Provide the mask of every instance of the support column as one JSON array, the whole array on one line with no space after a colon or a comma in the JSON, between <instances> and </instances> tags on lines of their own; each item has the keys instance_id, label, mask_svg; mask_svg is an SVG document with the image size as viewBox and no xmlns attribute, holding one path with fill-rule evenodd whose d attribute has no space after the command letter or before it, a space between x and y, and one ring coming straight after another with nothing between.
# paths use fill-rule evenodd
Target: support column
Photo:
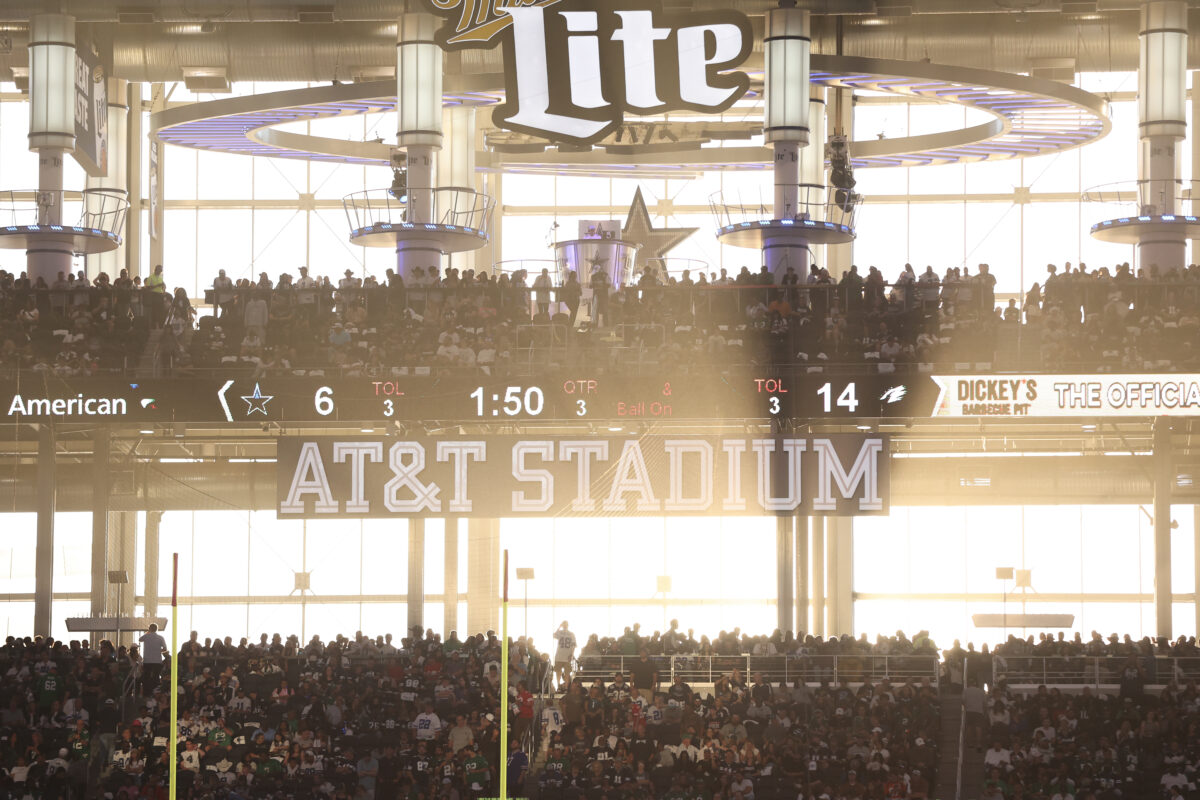
<instances>
[{"instance_id":1,"label":"support column","mask_svg":"<svg viewBox=\"0 0 1200 800\"><path fill-rule=\"evenodd\" d=\"M56 452L54 430L50 424L40 424L38 432L37 489L37 522L35 552L35 584L33 632L35 636L49 637L52 627L52 608L54 561L54 527L56 506L55 487Z\"/></svg>"},{"instance_id":2,"label":"support column","mask_svg":"<svg viewBox=\"0 0 1200 800\"><path fill-rule=\"evenodd\" d=\"M1172 465L1171 436L1168 418L1158 417L1154 424L1154 497L1153 501L1155 581L1154 589L1156 636L1170 639L1172 631L1171 539L1171 495L1174 472Z\"/></svg>"},{"instance_id":3,"label":"support column","mask_svg":"<svg viewBox=\"0 0 1200 800\"><path fill-rule=\"evenodd\" d=\"M443 639L448 638L451 631L457 631L459 626L458 613L458 602L459 588L458 584L459 568L459 517L448 517L445 522L444 561L444 602Z\"/></svg>"},{"instance_id":4,"label":"support column","mask_svg":"<svg viewBox=\"0 0 1200 800\"><path fill-rule=\"evenodd\" d=\"M129 617L135 614L136 562L136 511L110 511L108 515L107 560L105 603L107 615L115 617ZM117 644L133 642L133 631L126 627L113 626ZM108 572L123 572L126 577L124 583L108 580Z\"/></svg>"},{"instance_id":5,"label":"support column","mask_svg":"<svg viewBox=\"0 0 1200 800\"><path fill-rule=\"evenodd\" d=\"M781 515L776 518L777 529L777 628L782 632L794 631L793 576L793 563L794 517Z\"/></svg>"},{"instance_id":6,"label":"support column","mask_svg":"<svg viewBox=\"0 0 1200 800\"><path fill-rule=\"evenodd\" d=\"M63 157L75 148L74 122L75 18L64 14L35 14L30 19L29 61L30 67L30 122L28 140L30 149L37 152L39 160L38 225L61 225L63 220ZM71 241L40 235L38 239L27 251L27 271L31 282L41 278L52 285L59 272L69 272L72 265Z\"/></svg>"},{"instance_id":7,"label":"support column","mask_svg":"<svg viewBox=\"0 0 1200 800\"><path fill-rule=\"evenodd\" d=\"M1174 214L1180 192L1176 147L1186 134L1185 118L1188 8L1185 0L1143 0L1140 12L1139 42L1140 46L1138 105L1139 109L1139 200L1142 214L1165 215ZM1183 234L1170 228L1145 233L1138 244L1138 265L1144 269L1156 265L1163 271L1184 266L1185 240Z\"/></svg>"},{"instance_id":8,"label":"support column","mask_svg":"<svg viewBox=\"0 0 1200 800\"><path fill-rule=\"evenodd\" d=\"M499 527L499 519L479 519L471 518L468 524L468 586L467 590L468 614L468 633L473 634L498 629L501 588L500 584L501 562Z\"/></svg>"},{"instance_id":9,"label":"support column","mask_svg":"<svg viewBox=\"0 0 1200 800\"><path fill-rule=\"evenodd\" d=\"M93 432L92 439L93 446L91 574L90 591L90 611L93 616L101 616L107 613L106 603L110 478L109 462L110 446L110 433L108 427L102 425Z\"/></svg>"},{"instance_id":10,"label":"support column","mask_svg":"<svg viewBox=\"0 0 1200 800\"><path fill-rule=\"evenodd\" d=\"M406 635L410 635L414 627L424 628L424 593L425 529L424 519L418 517L409 519L408 554L407 630Z\"/></svg>"},{"instance_id":11,"label":"support column","mask_svg":"<svg viewBox=\"0 0 1200 800\"><path fill-rule=\"evenodd\" d=\"M812 628L815 636L824 637L826 632L825 591L825 568L826 564L825 547L826 530L828 517L821 516L813 518L811 537L812 542L811 565L812 600L813 610L813 621Z\"/></svg>"},{"instance_id":12,"label":"support column","mask_svg":"<svg viewBox=\"0 0 1200 800\"><path fill-rule=\"evenodd\" d=\"M148 161L149 165L148 188L149 213L148 218L149 256L148 271L143 279L153 274L156 266L164 263L165 227L165 145L152 133L146 139L146 145L149 150ZM151 95L150 112L157 113L166 109L167 95L164 84L156 83L151 86Z\"/></svg>"},{"instance_id":13,"label":"support column","mask_svg":"<svg viewBox=\"0 0 1200 800\"><path fill-rule=\"evenodd\" d=\"M836 635L854 635L853 584L853 517L835 517L827 519L830 524L826 525L831 537L827 544L827 556L829 560L827 590L831 622L830 633Z\"/></svg>"},{"instance_id":14,"label":"support column","mask_svg":"<svg viewBox=\"0 0 1200 800\"><path fill-rule=\"evenodd\" d=\"M142 114L142 83L127 83L127 117L125 162L130 206L125 225L124 247L125 261L121 266L127 269L131 278L140 275L143 229L141 213L143 197L141 185L142 179L142 155L145 138Z\"/></svg>"},{"instance_id":15,"label":"support column","mask_svg":"<svg viewBox=\"0 0 1200 800\"><path fill-rule=\"evenodd\" d=\"M790 4L768 10L764 40L764 141L774 146L774 219L795 219L807 213L800 185L801 151L809 142L810 128L809 114L810 26L810 14ZM762 248L763 262L777 284L781 282L789 267L802 276L807 269L808 259L805 239L797 232L788 231L764 241Z\"/></svg>"},{"instance_id":16,"label":"support column","mask_svg":"<svg viewBox=\"0 0 1200 800\"><path fill-rule=\"evenodd\" d=\"M1193 601L1196 625L1196 630L1200 636L1200 505L1193 506L1193 535L1194 557L1194 588Z\"/></svg>"},{"instance_id":17,"label":"support column","mask_svg":"<svg viewBox=\"0 0 1200 800\"><path fill-rule=\"evenodd\" d=\"M399 20L397 49L398 145L404 152L408 196L406 221L415 223L434 222L434 154L441 149L443 137L442 104L442 51L434 38L440 21L433 14L418 12L403 14ZM441 250L435 241L404 239L397 243L397 273L407 282L414 267L441 266Z\"/></svg>"},{"instance_id":18,"label":"support column","mask_svg":"<svg viewBox=\"0 0 1200 800\"><path fill-rule=\"evenodd\" d=\"M1190 213L1195 216L1200 216L1200 70L1194 70L1192 74L1191 107L1192 131L1192 171L1190 188L1191 200L1191 206ZM1197 231L1197 237L1192 239L1191 257L1189 263L1200 263L1200 231Z\"/></svg>"},{"instance_id":19,"label":"support column","mask_svg":"<svg viewBox=\"0 0 1200 800\"><path fill-rule=\"evenodd\" d=\"M107 117L108 143L107 174L102 177L87 177L86 184L88 189L107 189L128 195L128 182L127 165L129 108L127 104L128 92L128 81L110 77L107 81L108 110ZM118 277L121 269L125 268L125 243L115 250L86 257L86 272L88 279L94 279L101 272L107 273L112 280ZM128 228L120 232L124 240ZM127 217L133 215L132 207Z\"/></svg>"},{"instance_id":20,"label":"support column","mask_svg":"<svg viewBox=\"0 0 1200 800\"><path fill-rule=\"evenodd\" d=\"M474 191L481 191L476 179L475 161L476 110L474 106L459 105L446 107L443 111L443 125L445 133L444 147L437 157L437 176L436 185ZM461 270L476 269L475 251L467 251L446 256L446 266Z\"/></svg>"},{"instance_id":21,"label":"support column","mask_svg":"<svg viewBox=\"0 0 1200 800\"><path fill-rule=\"evenodd\" d=\"M145 616L156 616L158 612L159 569L160 551L160 535L162 511L147 511L146 516L144 543L144 587L143 604Z\"/></svg>"},{"instance_id":22,"label":"support column","mask_svg":"<svg viewBox=\"0 0 1200 800\"><path fill-rule=\"evenodd\" d=\"M802 513L795 518L795 571L796 581L795 592L796 632L797 636L812 632L809 621L809 594L811 583L809 576L809 532L810 516Z\"/></svg>"}]
</instances>

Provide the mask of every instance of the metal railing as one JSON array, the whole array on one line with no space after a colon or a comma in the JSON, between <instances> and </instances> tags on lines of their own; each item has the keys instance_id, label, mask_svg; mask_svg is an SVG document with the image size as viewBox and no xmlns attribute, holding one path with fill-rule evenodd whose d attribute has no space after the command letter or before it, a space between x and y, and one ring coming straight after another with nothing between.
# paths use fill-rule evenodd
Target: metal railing
<instances>
[{"instance_id":1,"label":"metal railing","mask_svg":"<svg viewBox=\"0 0 1200 800\"><path fill-rule=\"evenodd\" d=\"M1164 213L1189 214L1194 213L1191 203L1200 198L1200 180L1172 179L1143 179L1104 184L1088 188L1080 195L1083 202L1129 206L1132 212L1146 214L1159 214Z\"/></svg>"},{"instance_id":2,"label":"metal railing","mask_svg":"<svg viewBox=\"0 0 1200 800\"><path fill-rule=\"evenodd\" d=\"M702 275L706 275L709 270L708 262L698 259L678 257L656 257L647 259L644 271L657 276L659 283L666 284L671 278L682 280L686 275L693 283Z\"/></svg>"},{"instance_id":3,"label":"metal railing","mask_svg":"<svg viewBox=\"0 0 1200 800\"><path fill-rule=\"evenodd\" d=\"M690 655L650 656L659 677L659 689L666 690L678 674L688 684L710 684L737 669L747 681L757 674L772 683L793 683L798 680L808 683L877 682L886 678L894 682L929 680L932 686L939 682L938 658L934 656L914 655L740 655ZM638 657L623 655L599 655L583 654L578 657L575 674L586 680L610 680L618 671L628 676Z\"/></svg>"},{"instance_id":4,"label":"metal railing","mask_svg":"<svg viewBox=\"0 0 1200 800\"><path fill-rule=\"evenodd\" d=\"M779 219L810 220L816 222L828 222L854 229L856 211L863 198L851 190L812 184L797 184L795 188L796 196L795 208L775 209L774 190L768 195L765 190L739 190L712 193L709 199L710 208L715 218L718 229L723 229L733 225Z\"/></svg>"},{"instance_id":5,"label":"metal railing","mask_svg":"<svg viewBox=\"0 0 1200 800\"><path fill-rule=\"evenodd\" d=\"M103 188L96 188L79 191L53 190L0 190L0 225L9 226L45 225L56 218L63 224L120 236L123 232L129 206L128 194L122 190ZM68 205L80 205L79 216L67 215Z\"/></svg>"},{"instance_id":6,"label":"metal railing","mask_svg":"<svg viewBox=\"0 0 1200 800\"><path fill-rule=\"evenodd\" d=\"M372 189L348 194L343 199L343 206L352 232L384 225L401 225L419 220L413 219L415 208L422 208L426 212L418 222L472 229L487 234L490 225L493 201L491 197L471 189L450 187L434 188L410 188L405 195L391 189Z\"/></svg>"},{"instance_id":7,"label":"metal railing","mask_svg":"<svg viewBox=\"0 0 1200 800\"><path fill-rule=\"evenodd\" d=\"M1015 656L993 655L993 675L995 680L1005 679L1010 687L1016 685L1043 685L1109 687L1120 685L1124 669L1130 665L1129 656L1083 656L1065 657ZM1200 680L1200 658L1191 658L1160 656L1136 656L1135 661L1145 685L1160 686L1172 681L1182 683Z\"/></svg>"}]
</instances>

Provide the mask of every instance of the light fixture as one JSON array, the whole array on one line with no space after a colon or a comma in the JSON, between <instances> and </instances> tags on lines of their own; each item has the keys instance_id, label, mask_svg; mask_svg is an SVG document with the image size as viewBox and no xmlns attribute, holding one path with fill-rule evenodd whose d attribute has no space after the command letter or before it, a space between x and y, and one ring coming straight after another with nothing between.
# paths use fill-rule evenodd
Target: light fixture
<instances>
[{"instance_id":1,"label":"light fixture","mask_svg":"<svg viewBox=\"0 0 1200 800\"><path fill-rule=\"evenodd\" d=\"M152 435L156 432L151 428L143 428L139 429L139 433L143 435Z\"/></svg>"},{"instance_id":2,"label":"light fixture","mask_svg":"<svg viewBox=\"0 0 1200 800\"><path fill-rule=\"evenodd\" d=\"M360 428L360 432L364 434L372 434L376 432L374 426L364 425Z\"/></svg>"}]
</instances>

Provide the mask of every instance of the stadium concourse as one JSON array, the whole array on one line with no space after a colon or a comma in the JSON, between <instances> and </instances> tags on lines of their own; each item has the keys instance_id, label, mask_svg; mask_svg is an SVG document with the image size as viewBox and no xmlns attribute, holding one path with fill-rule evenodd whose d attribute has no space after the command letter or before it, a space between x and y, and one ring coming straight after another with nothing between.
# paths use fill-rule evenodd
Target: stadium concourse
<instances>
[{"instance_id":1,"label":"stadium concourse","mask_svg":"<svg viewBox=\"0 0 1200 800\"><path fill-rule=\"evenodd\" d=\"M1200 0L487 0L0 0L0 708L1 800L1200 800L1200 6Z\"/></svg>"}]
</instances>

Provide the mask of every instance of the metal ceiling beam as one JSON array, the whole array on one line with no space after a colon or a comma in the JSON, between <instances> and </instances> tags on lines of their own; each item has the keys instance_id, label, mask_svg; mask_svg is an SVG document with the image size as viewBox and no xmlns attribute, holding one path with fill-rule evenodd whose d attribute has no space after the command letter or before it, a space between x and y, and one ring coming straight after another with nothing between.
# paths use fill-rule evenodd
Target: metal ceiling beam
<instances>
[{"instance_id":1,"label":"metal ceiling beam","mask_svg":"<svg viewBox=\"0 0 1200 800\"><path fill-rule=\"evenodd\" d=\"M349 80L357 67L395 67L395 22L404 3L375 0L343 0L331 3L337 24L298 23L298 9L310 5L304 2L175 0L161 2L66 0L64 6L90 26L93 36L113 42L115 77L148 82L182 80L182 66L224 67L233 81L310 81ZM1058 0L1045 0L1022 16L992 3L955 0L914 0L912 16L844 16L843 51L847 55L965 65L1008 71L1025 71L1041 59L1074 59L1079 71L1133 71L1138 63L1136 1L1100 2L1095 14L1060 14ZM42 0L14 0L0 4L0 27L8 26L14 43L10 53L0 54L0 77L8 78L13 66L25 66L27 35L20 30L33 12L45 8ZM498 50L457 52L448 59L448 71L467 73L500 68ZM693 0L688 8L732 8L757 17L774 3L761 0ZM836 52L833 17L814 18L814 52ZM117 23L118 11L133 5L152 7L158 22L151 24ZM1189 37L1189 65L1200 68L1200 37Z\"/></svg>"}]
</instances>

